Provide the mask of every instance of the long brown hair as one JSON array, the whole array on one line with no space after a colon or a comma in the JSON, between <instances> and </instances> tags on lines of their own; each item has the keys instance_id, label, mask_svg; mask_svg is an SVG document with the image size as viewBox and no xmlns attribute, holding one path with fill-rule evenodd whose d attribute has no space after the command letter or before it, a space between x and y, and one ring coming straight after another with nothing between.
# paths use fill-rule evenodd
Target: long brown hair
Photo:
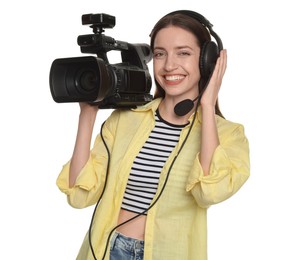
<instances>
[{"instance_id":1,"label":"long brown hair","mask_svg":"<svg viewBox=\"0 0 303 260\"><path fill-rule=\"evenodd\" d=\"M150 35L150 42L151 50L154 51L154 44L155 38L157 34L161 29L166 28L170 26L174 26L179 27L190 32L194 34L198 42L199 46L203 46L204 42L210 42L211 38L210 34L206 27L197 20L187 15L180 13L176 13L174 14L170 14L163 17L156 23ZM154 77L156 87L154 95L154 98L165 97L165 92L156 80ZM202 74L199 83L199 91L202 95L208 83L208 78L205 78ZM215 113L220 116L223 117L219 107L218 101L217 99L215 107Z\"/></svg>"}]
</instances>

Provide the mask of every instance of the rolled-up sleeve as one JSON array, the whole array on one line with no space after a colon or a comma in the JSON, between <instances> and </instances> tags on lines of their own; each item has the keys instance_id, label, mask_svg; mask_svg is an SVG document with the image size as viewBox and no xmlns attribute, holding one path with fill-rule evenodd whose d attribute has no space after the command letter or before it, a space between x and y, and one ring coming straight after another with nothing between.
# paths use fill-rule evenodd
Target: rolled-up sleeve
<instances>
[{"instance_id":1,"label":"rolled-up sleeve","mask_svg":"<svg viewBox=\"0 0 303 260\"><path fill-rule=\"evenodd\" d=\"M212 158L209 175L205 176L199 160L199 153L195 158L191 172L188 178L186 189L189 192L191 192L199 206L206 208L212 205L223 201L235 194L247 180L250 174L249 146L248 141L244 133L244 129L242 125L237 125L233 129L229 129L220 139L220 144L215 151Z\"/></svg>"},{"instance_id":2,"label":"rolled-up sleeve","mask_svg":"<svg viewBox=\"0 0 303 260\"><path fill-rule=\"evenodd\" d=\"M73 187L69 187L69 181L70 161L65 164L62 169L57 179L56 183L58 187L61 191L67 195L68 202L72 207L79 208L83 208L95 204L99 198L104 187L106 175L108 159L108 154L105 145L102 140L99 133L96 138L92 149L90 153L90 156L87 162L79 174ZM113 142L113 136L111 132L105 124L103 130L103 136L106 141L106 145L110 148Z\"/></svg>"}]
</instances>

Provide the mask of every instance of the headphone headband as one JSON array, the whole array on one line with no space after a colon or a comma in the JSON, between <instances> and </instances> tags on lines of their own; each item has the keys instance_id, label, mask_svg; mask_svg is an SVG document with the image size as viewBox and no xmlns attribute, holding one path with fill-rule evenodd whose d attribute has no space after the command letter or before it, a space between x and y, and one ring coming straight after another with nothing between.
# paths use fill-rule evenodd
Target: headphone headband
<instances>
[{"instance_id":1,"label":"headphone headband","mask_svg":"<svg viewBox=\"0 0 303 260\"><path fill-rule=\"evenodd\" d=\"M183 14L188 16L196 20L203 25L208 29L211 36L213 36L217 43L219 52L220 51L223 50L223 45L222 41L218 35L213 31L212 26L214 26L210 23L211 22L204 17L204 16L197 12L190 10L176 10L178 11L174 11L167 14L166 16L170 15L179 14Z\"/></svg>"}]
</instances>

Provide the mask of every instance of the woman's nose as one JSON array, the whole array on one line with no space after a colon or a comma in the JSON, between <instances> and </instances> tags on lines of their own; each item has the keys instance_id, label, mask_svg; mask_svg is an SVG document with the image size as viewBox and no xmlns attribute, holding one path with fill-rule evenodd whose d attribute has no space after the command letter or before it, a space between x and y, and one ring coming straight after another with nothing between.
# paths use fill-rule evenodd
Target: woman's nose
<instances>
[{"instance_id":1,"label":"woman's nose","mask_svg":"<svg viewBox=\"0 0 303 260\"><path fill-rule=\"evenodd\" d=\"M178 69L178 65L174 57L169 55L168 55L165 62L165 70L170 71L172 71L176 69L177 67Z\"/></svg>"}]
</instances>

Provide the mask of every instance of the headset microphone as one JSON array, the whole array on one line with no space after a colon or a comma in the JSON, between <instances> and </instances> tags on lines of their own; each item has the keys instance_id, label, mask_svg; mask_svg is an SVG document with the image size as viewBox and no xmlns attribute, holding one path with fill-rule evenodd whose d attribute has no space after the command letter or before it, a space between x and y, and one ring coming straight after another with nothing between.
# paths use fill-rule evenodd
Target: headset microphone
<instances>
[{"instance_id":1,"label":"headset microphone","mask_svg":"<svg viewBox=\"0 0 303 260\"><path fill-rule=\"evenodd\" d=\"M175 114L179 116L183 116L187 114L192 110L194 106L194 102L199 98L201 97L201 92L194 100L188 99L186 99L180 102L175 105L174 110Z\"/></svg>"}]
</instances>

